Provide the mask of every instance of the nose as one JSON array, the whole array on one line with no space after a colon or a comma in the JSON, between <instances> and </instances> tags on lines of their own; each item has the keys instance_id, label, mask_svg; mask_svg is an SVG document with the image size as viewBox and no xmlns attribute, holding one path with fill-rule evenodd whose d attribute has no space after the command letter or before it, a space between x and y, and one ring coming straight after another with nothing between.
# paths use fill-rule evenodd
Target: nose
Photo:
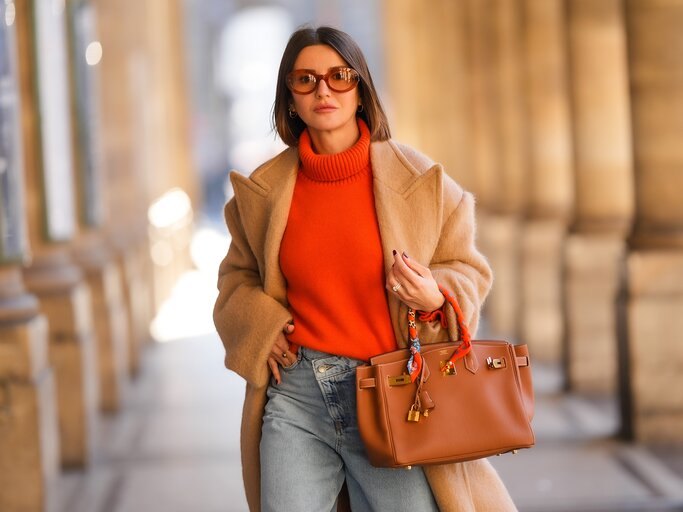
<instances>
[{"instance_id":1,"label":"nose","mask_svg":"<svg viewBox=\"0 0 683 512\"><path fill-rule=\"evenodd\" d=\"M319 97L329 96L330 94L330 90L326 81L321 79L316 85L316 96Z\"/></svg>"}]
</instances>

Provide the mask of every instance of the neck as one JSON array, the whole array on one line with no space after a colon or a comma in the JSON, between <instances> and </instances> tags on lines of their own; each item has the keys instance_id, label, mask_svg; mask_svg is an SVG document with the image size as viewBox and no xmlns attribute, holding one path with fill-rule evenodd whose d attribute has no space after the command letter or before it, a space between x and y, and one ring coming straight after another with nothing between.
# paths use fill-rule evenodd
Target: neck
<instances>
[{"instance_id":1,"label":"neck","mask_svg":"<svg viewBox=\"0 0 683 512\"><path fill-rule=\"evenodd\" d=\"M312 145L316 154L335 154L340 153L350 148L358 141L360 134L356 119L352 119L352 121L342 128L331 131L325 130L318 130L308 127Z\"/></svg>"}]
</instances>

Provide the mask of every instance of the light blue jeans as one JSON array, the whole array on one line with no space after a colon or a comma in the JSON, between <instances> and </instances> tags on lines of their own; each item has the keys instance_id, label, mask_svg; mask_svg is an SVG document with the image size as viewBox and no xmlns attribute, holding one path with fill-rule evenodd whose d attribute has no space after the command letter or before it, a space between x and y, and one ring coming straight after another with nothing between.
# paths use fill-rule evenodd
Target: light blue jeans
<instances>
[{"instance_id":1,"label":"light blue jeans","mask_svg":"<svg viewBox=\"0 0 683 512\"><path fill-rule=\"evenodd\" d=\"M355 377L355 369L362 361L327 354L301 347L295 364L281 369L282 381L278 386L272 379L267 393L268 401L265 410L260 448L261 466L261 500L263 512L327 512L335 510L335 501L345 479L348 487L352 510L357 511L426 512L438 510L431 491L421 468L403 469L375 468L369 463L357 428Z\"/></svg>"}]
</instances>

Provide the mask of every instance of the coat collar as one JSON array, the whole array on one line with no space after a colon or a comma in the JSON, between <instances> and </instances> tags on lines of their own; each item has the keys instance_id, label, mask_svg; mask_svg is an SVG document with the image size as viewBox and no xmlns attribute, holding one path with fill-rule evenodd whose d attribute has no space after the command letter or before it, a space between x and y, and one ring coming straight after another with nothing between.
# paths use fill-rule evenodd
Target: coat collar
<instances>
[{"instance_id":1,"label":"coat collar","mask_svg":"<svg viewBox=\"0 0 683 512\"><path fill-rule=\"evenodd\" d=\"M413 152L419 160L417 164L423 169L419 170L404 154L397 144L392 141L371 142L370 155L374 180L390 190L404 197L408 197L416 186L429 176L430 172L424 172L434 164L425 157ZM249 180L239 180L250 190L264 197L271 196L271 204L277 203L277 198L292 192L300 164L297 148L291 147L281 153L257 169L251 176Z\"/></svg>"}]
</instances>

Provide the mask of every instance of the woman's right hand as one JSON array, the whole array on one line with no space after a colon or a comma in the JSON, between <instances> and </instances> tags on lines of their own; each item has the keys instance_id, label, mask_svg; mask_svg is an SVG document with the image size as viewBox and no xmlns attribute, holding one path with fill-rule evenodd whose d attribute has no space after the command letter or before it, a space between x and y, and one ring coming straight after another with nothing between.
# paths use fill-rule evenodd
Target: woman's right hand
<instances>
[{"instance_id":1,"label":"woman's right hand","mask_svg":"<svg viewBox=\"0 0 683 512\"><path fill-rule=\"evenodd\" d=\"M288 335L294 332L294 327L293 323L287 323L283 329L282 333L278 335L274 344L271 350L271 353L268 359L268 365L275 379L277 384L281 384L281 377L278 364L285 367L293 364L295 360L295 356L289 349L289 343L285 335Z\"/></svg>"}]
</instances>

